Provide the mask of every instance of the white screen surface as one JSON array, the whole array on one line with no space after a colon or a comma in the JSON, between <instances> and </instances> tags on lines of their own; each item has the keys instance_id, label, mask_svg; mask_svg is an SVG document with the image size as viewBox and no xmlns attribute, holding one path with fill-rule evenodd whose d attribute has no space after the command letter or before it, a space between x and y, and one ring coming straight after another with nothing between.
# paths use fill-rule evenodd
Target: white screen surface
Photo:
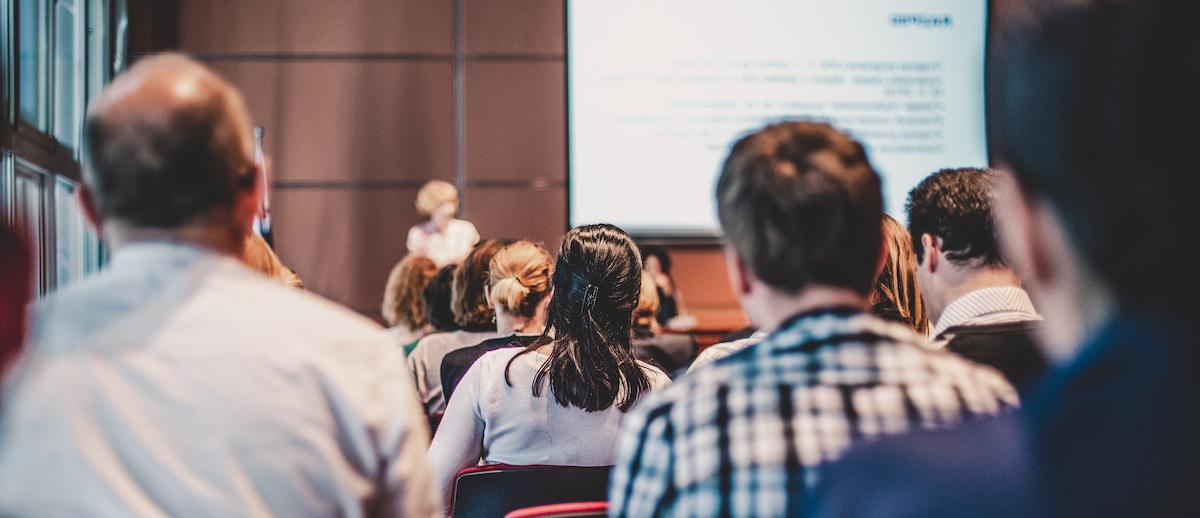
<instances>
[{"instance_id":1,"label":"white screen surface","mask_svg":"<svg viewBox=\"0 0 1200 518\"><path fill-rule=\"evenodd\" d=\"M714 190L721 163L735 139L771 121L803 119L828 121L863 142L883 179L886 210L901 220L905 194L928 174L944 167L986 166L983 85L986 1L977 0L567 0L569 170L570 224L609 222L638 235L689 236L718 234Z\"/></svg>"}]
</instances>

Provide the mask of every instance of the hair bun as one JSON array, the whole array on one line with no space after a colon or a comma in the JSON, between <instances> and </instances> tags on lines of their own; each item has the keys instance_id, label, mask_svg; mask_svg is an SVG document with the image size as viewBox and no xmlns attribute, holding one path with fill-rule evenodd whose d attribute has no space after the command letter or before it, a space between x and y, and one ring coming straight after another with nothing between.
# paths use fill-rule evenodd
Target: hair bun
<instances>
[{"instance_id":1,"label":"hair bun","mask_svg":"<svg viewBox=\"0 0 1200 518\"><path fill-rule=\"evenodd\" d=\"M531 290L523 284L515 277L507 277L494 282L491 287L490 292L492 300L509 311L515 311L520 309Z\"/></svg>"}]
</instances>

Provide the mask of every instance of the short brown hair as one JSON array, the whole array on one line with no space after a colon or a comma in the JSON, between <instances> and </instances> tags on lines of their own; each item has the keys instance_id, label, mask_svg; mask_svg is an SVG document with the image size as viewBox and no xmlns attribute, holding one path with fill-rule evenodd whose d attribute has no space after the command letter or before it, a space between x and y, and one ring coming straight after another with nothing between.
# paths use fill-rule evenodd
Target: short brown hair
<instances>
[{"instance_id":1,"label":"short brown hair","mask_svg":"<svg viewBox=\"0 0 1200 518\"><path fill-rule=\"evenodd\" d=\"M451 308L457 324L462 328L467 330L483 328L492 325L494 313L485 298L484 288L488 281L488 271L491 260L499 250L506 245L501 241L490 239L479 242L475 247L455 270L452 291Z\"/></svg>"},{"instance_id":2,"label":"short brown hair","mask_svg":"<svg viewBox=\"0 0 1200 518\"><path fill-rule=\"evenodd\" d=\"M144 58L114 80L95 102L88 115L85 133L88 164L84 174L100 214L107 219L114 219L141 227L174 228L199 220L227 220L239 194L254 186L253 141L248 114L238 91L198 62L175 53Z\"/></svg>"},{"instance_id":3,"label":"short brown hair","mask_svg":"<svg viewBox=\"0 0 1200 518\"><path fill-rule=\"evenodd\" d=\"M423 293L430 281L439 271L431 259L423 256L409 255L397 263L388 276L381 311L383 317L390 326L404 325L412 329L423 327L428 321Z\"/></svg>"},{"instance_id":4,"label":"short brown hair","mask_svg":"<svg viewBox=\"0 0 1200 518\"><path fill-rule=\"evenodd\" d=\"M724 164L717 188L718 214L725 236L756 277L778 290L793 294L811 285L823 285L848 288L865 295L872 289L881 246L882 199L879 176L871 165L861 144L827 124L810 122L788 122L770 125L739 140L734 145Z\"/></svg>"}]
</instances>

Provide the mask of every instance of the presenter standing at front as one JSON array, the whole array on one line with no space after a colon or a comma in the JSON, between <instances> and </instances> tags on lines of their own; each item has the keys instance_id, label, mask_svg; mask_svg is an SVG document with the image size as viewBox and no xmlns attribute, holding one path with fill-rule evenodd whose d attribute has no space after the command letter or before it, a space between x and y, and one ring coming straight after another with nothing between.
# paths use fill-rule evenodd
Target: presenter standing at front
<instances>
[{"instance_id":1,"label":"presenter standing at front","mask_svg":"<svg viewBox=\"0 0 1200 518\"><path fill-rule=\"evenodd\" d=\"M407 247L410 254L425 256L434 261L438 267L462 261L479 241L480 237L473 223L455 218L458 208L458 193L456 188L448 182L437 180L431 180L422 187L417 195L416 206L418 213L427 220L414 226L408 232Z\"/></svg>"}]
</instances>

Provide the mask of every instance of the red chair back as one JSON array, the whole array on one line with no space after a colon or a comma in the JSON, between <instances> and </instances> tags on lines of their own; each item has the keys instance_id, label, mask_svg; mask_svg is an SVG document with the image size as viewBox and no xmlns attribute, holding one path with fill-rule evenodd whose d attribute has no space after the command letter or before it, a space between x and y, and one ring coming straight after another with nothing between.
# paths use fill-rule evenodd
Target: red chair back
<instances>
[{"instance_id":1,"label":"red chair back","mask_svg":"<svg viewBox=\"0 0 1200 518\"><path fill-rule=\"evenodd\" d=\"M455 517L498 517L515 510L542 505L606 500L609 474L612 466L592 467L558 466L518 466L500 464L463 469L456 478L451 514Z\"/></svg>"},{"instance_id":2,"label":"red chair back","mask_svg":"<svg viewBox=\"0 0 1200 518\"><path fill-rule=\"evenodd\" d=\"M607 516L608 502L574 502L573 503L553 504L520 509L507 513L504 518L590 518L603 517Z\"/></svg>"}]
</instances>

